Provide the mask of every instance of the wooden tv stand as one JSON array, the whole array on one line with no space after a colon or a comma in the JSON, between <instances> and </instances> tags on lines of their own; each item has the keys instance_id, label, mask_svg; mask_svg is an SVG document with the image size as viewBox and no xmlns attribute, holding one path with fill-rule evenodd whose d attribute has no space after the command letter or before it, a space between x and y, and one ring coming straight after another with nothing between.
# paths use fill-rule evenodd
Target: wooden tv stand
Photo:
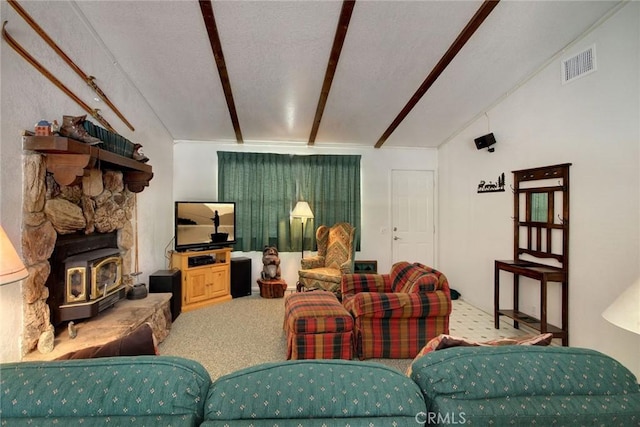
<instances>
[{"instance_id":1,"label":"wooden tv stand","mask_svg":"<svg viewBox=\"0 0 640 427\"><path fill-rule=\"evenodd\" d=\"M230 268L231 248L216 249L202 251L172 252L172 267L180 269L182 278L182 311L184 312L231 300L230 285Z\"/></svg>"}]
</instances>

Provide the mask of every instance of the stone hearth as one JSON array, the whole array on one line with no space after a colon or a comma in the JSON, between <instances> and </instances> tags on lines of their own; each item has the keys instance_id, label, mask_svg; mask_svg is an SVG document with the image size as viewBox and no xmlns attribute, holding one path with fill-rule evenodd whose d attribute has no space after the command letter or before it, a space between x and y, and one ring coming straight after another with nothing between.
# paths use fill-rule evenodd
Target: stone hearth
<instances>
[{"instance_id":1,"label":"stone hearth","mask_svg":"<svg viewBox=\"0 0 640 427\"><path fill-rule=\"evenodd\" d=\"M67 186L59 185L46 170L46 157L41 154L26 152L23 158L24 183L22 216L23 214L22 255L30 275L23 283L24 312L22 350L23 356L36 348L41 333L47 330L50 324L50 311L47 302L49 292L46 283L51 271L50 259L59 235L77 233L84 234L117 232L117 244L123 258L123 280L127 286L131 286L132 258L134 247L135 208L136 200L135 195L124 186L122 171L93 169L87 170L84 175L72 184Z\"/></svg>"},{"instance_id":2,"label":"stone hearth","mask_svg":"<svg viewBox=\"0 0 640 427\"><path fill-rule=\"evenodd\" d=\"M27 361L38 360L53 360L68 353L86 348L102 345L127 335L145 322L150 324L155 338L160 343L168 336L171 325L171 315L169 301L172 295L168 293L154 293L141 300L122 300L113 307L101 313L97 316L77 324L77 337L73 339L69 338L68 332L62 332L56 336L53 351L45 354L35 351L26 355L23 360Z\"/></svg>"}]
</instances>

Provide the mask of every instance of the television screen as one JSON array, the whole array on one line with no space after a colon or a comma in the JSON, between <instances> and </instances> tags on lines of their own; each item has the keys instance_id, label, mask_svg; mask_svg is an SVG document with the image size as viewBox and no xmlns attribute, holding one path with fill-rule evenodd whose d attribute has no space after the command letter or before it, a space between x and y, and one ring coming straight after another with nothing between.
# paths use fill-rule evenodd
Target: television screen
<instances>
[{"instance_id":1,"label":"television screen","mask_svg":"<svg viewBox=\"0 0 640 427\"><path fill-rule=\"evenodd\" d=\"M176 201L175 206L175 247L176 251L208 249L219 247L229 246L235 243L235 202L214 202Z\"/></svg>"}]
</instances>

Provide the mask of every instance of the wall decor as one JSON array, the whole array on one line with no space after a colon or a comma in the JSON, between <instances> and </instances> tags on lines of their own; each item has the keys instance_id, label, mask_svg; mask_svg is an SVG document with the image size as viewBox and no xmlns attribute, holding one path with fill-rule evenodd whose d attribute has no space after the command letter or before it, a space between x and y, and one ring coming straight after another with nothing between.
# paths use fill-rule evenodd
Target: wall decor
<instances>
[{"instance_id":1,"label":"wall decor","mask_svg":"<svg viewBox=\"0 0 640 427\"><path fill-rule=\"evenodd\" d=\"M477 193L503 192L505 191L505 176L504 172L500 175L499 175L496 182L490 181L481 180L478 185Z\"/></svg>"}]
</instances>

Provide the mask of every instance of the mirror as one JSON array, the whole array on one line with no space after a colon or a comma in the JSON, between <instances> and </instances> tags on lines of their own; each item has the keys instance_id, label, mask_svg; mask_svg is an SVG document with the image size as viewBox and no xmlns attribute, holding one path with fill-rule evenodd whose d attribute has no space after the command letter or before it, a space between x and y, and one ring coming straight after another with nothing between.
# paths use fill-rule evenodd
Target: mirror
<instances>
[{"instance_id":1,"label":"mirror","mask_svg":"<svg viewBox=\"0 0 640 427\"><path fill-rule=\"evenodd\" d=\"M530 213L531 215L530 220L533 222L548 222L548 193L531 193L530 206Z\"/></svg>"}]
</instances>

